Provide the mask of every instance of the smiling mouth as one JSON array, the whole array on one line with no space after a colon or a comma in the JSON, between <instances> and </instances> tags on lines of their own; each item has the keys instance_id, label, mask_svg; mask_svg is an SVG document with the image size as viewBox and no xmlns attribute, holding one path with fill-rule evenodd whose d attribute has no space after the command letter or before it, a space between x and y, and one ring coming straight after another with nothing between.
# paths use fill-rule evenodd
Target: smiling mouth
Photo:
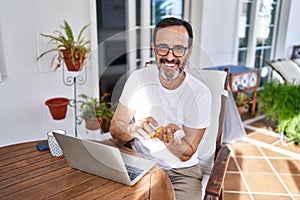
<instances>
[{"instance_id":1,"label":"smiling mouth","mask_svg":"<svg viewBox=\"0 0 300 200\"><path fill-rule=\"evenodd\" d=\"M172 68L176 66L177 64L179 67L180 61L178 60L174 60L170 61L165 58L161 58L163 59L160 59L161 64L163 64L167 67Z\"/></svg>"},{"instance_id":2,"label":"smiling mouth","mask_svg":"<svg viewBox=\"0 0 300 200\"><path fill-rule=\"evenodd\" d=\"M166 66L171 68L175 67L175 63L165 63Z\"/></svg>"}]
</instances>

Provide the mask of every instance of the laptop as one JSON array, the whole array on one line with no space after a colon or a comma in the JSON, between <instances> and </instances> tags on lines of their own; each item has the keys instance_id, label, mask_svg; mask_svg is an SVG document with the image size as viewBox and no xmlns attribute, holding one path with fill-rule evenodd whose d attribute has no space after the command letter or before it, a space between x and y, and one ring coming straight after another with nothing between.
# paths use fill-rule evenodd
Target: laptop
<instances>
[{"instance_id":1,"label":"laptop","mask_svg":"<svg viewBox=\"0 0 300 200\"><path fill-rule=\"evenodd\" d=\"M133 186L139 180L156 164L154 161L122 152L118 148L88 140L76 138L74 137L53 132L53 134L63 151L65 157L69 165L73 168L77 169L102 177L124 184L129 186Z\"/></svg>"}]
</instances>

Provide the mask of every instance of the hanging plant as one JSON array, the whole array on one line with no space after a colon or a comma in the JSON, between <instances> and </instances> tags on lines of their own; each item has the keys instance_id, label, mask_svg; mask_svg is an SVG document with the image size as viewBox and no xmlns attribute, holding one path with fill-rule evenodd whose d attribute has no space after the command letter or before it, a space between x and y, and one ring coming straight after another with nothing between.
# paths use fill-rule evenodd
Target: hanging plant
<instances>
[{"instance_id":1,"label":"hanging plant","mask_svg":"<svg viewBox=\"0 0 300 200\"><path fill-rule=\"evenodd\" d=\"M54 71L58 69L61 65L64 60L69 71L77 71L82 69L83 65L85 59L91 51L89 46L90 44L90 40L86 40L83 36L84 32L90 24L85 25L80 31L76 39L73 34L72 28L66 20L64 20L64 24L59 27L64 31L55 30L54 35L50 35L41 33L41 37L42 36L49 39L49 43L56 46L48 50L39 55L36 60L38 60L47 54L53 52L57 52L53 57L50 66L51 68L56 58L57 58L58 62L54 70Z\"/></svg>"}]
</instances>

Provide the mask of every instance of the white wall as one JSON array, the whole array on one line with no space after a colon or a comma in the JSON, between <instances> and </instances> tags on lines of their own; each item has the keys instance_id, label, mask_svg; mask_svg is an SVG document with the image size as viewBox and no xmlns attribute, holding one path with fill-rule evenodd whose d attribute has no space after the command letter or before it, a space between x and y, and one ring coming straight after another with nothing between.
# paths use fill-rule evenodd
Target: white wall
<instances>
[{"instance_id":1,"label":"white wall","mask_svg":"<svg viewBox=\"0 0 300 200\"><path fill-rule=\"evenodd\" d=\"M300 23L299 25L300 14L299 9L300 11L300 1L298 0L292 0L291 3L291 9L289 13L289 20L287 28L286 41L284 50L285 50L283 55L282 56L282 57L287 58L291 58L293 47L295 45L300 45Z\"/></svg>"},{"instance_id":2,"label":"white wall","mask_svg":"<svg viewBox=\"0 0 300 200\"><path fill-rule=\"evenodd\" d=\"M278 35L278 39L276 42L276 47L274 59L285 58L287 59L291 58L293 47L295 45L299 45L300 43L300 32L299 19L300 15L299 11L300 7L300 1L298 0L283 0L282 3L281 17L279 20Z\"/></svg>"},{"instance_id":3,"label":"white wall","mask_svg":"<svg viewBox=\"0 0 300 200\"><path fill-rule=\"evenodd\" d=\"M0 93L1 97L0 112L0 146L9 144L38 139L46 139L46 132L54 128L58 128L66 130L68 134L74 135L74 119L73 108L69 106L65 120L53 120L47 108L44 103L48 98L60 96L73 99L73 87L64 85L62 79L62 71L58 69L55 73L49 66L52 55L47 56L38 62L35 60L38 55L49 48L48 40L40 36L39 33L45 33L52 34L54 30L58 30L64 19L68 21L72 27L76 36L83 25L91 23L91 27L86 31L86 36L92 40L93 48L96 46L94 30L95 31L96 18L92 8L95 1L79 0L66 0L62 1L58 0L45 1L35 0L12 0L8 1L0 0L0 20L1 24L0 31L0 53L1 63L0 68L2 75L2 82L0 82ZM87 81L83 86L78 86L77 94L84 93L93 95L95 90L98 95L98 78L97 76L98 72L97 65L93 66L98 61L94 55L91 59L87 61L88 68Z\"/></svg>"},{"instance_id":4,"label":"white wall","mask_svg":"<svg viewBox=\"0 0 300 200\"><path fill-rule=\"evenodd\" d=\"M235 22L236 18L236 14L237 4L235 0L226 1L224 0L204 0L203 18L202 31L202 40L201 42L208 52L212 59L216 65L231 64L234 62L236 62L234 56L235 55L233 51L235 48L235 36L237 25Z\"/></svg>"},{"instance_id":5,"label":"white wall","mask_svg":"<svg viewBox=\"0 0 300 200\"><path fill-rule=\"evenodd\" d=\"M235 54L234 50L236 49L236 32L238 23L236 23L237 18L236 18L238 6L238 0L203 0L201 1L193 1L191 6L192 10L191 19L195 32L195 37L196 45L200 44L201 48L200 53L208 54L209 58L204 57L200 62L202 67L214 65L235 64L236 62ZM193 59L199 58L199 55L197 55L197 51L194 51Z\"/></svg>"}]
</instances>

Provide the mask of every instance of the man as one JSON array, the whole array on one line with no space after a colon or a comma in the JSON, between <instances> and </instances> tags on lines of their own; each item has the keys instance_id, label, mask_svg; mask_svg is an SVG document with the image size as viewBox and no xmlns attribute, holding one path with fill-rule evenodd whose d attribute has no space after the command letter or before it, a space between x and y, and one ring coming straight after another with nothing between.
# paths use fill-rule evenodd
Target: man
<instances>
[{"instance_id":1,"label":"man","mask_svg":"<svg viewBox=\"0 0 300 200\"><path fill-rule=\"evenodd\" d=\"M169 176L174 188L176 199L201 199L201 185L202 173L199 164L197 148L210 121L211 101L211 96L207 87L200 81L184 70L192 51L193 35L192 27L188 22L174 18L166 18L159 22L154 29L152 45L152 49L155 55L157 67L148 67L137 70L130 75L125 85L112 121L110 130L112 137L124 142L128 142L135 141L132 145L135 150L142 153L155 160L159 166L163 168ZM159 133L155 133L156 127L161 127Z\"/></svg>"}]
</instances>

